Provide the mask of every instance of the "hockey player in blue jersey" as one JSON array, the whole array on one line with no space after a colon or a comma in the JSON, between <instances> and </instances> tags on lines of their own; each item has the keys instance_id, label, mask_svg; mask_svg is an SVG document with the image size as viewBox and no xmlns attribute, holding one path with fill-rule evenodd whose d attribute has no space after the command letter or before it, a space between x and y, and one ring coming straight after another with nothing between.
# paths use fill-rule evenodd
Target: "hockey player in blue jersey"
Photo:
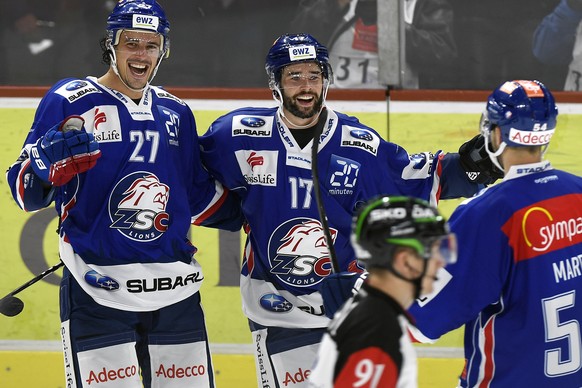
<instances>
[{"instance_id":1,"label":"hockey player in blue jersey","mask_svg":"<svg viewBox=\"0 0 582 388\"><path fill-rule=\"evenodd\" d=\"M196 249L186 237L192 223L236 230L241 227L240 207L231 194L214 181L201 164L195 121L190 108L180 99L150 84L161 62L169 53L169 23L161 6L152 0L125 0L117 3L107 21L107 34L103 41L104 59L111 67L101 78L65 79L54 85L40 102L20 156L6 173L15 201L25 210L34 211L48 206L54 201L59 218L60 256L65 265L60 291L61 329L67 386L144 387L214 387L214 379L203 313L198 290L204 277L201 267L193 257Z\"/></svg>"},{"instance_id":2,"label":"hockey player in blue jersey","mask_svg":"<svg viewBox=\"0 0 582 388\"><path fill-rule=\"evenodd\" d=\"M553 168L543 155L555 131L558 112L551 92L539 81L520 81L503 82L489 97L480 124L491 160L505 172L504 180L461 204L452 214L449 223L459 242L458 261L440 271L435 293L428 298L420 300L410 309L421 332L415 332L415 337L424 342L434 341L447 332L464 325L465 368L460 376L459 387L582 387L582 178Z\"/></svg>"},{"instance_id":3,"label":"hockey player in blue jersey","mask_svg":"<svg viewBox=\"0 0 582 388\"><path fill-rule=\"evenodd\" d=\"M216 120L201 139L203 161L213 175L241 198L243 212L249 227L240 277L244 312L249 320L256 352L256 364L259 387L303 386L317 352L318 344L329 322L319 290L322 280L333 271L313 192L315 182L311 169L311 155L314 133L319 132L318 176L341 271L359 271L350 242L352 214L359 204L380 194L408 195L422 198L436 204L438 199L473 195L478 188L461 167L458 154L428 153L409 155L402 147L384 140L377 133L354 118L327 108L325 102L328 87L333 81L333 73L329 64L327 49L309 34L285 34L276 40L266 56L266 67L270 88L279 106L272 108L244 108L233 111Z\"/></svg>"}]
</instances>

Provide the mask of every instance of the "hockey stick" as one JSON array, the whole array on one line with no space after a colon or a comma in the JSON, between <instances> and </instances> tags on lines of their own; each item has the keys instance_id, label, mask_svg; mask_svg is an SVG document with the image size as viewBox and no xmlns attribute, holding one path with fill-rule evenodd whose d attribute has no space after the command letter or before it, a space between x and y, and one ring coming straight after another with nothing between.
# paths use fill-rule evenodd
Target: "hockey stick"
<instances>
[{"instance_id":1,"label":"hockey stick","mask_svg":"<svg viewBox=\"0 0 582 388\"><path fill-rule=\"evenodd\" d=\"M60 268L65 264L61 261L58 263L47 269L30 280L29 281L0 299L0 314L11 317L20 314L24 307L23 301L13 295L15 295L39 281L43 279ZM59 130L65 133L76 129L82 128L85 120L80 116L69 116L61 122ZM69 123L69 119L76 118L83 120L80 127L78 122L73 122ZM59 222L59 230L60 228L60 220Z\"/></svg>"},{"instance_id":2,"label":"hockey stick","mask_svg":"<svg viewBox=\"0 0 582 388\"><path fill-rule=\"evenodd\" d=\"M320 221L323 229L324 235L328 248L333 272L337 273L341 272L337 258L333 241L331 234L325 209L323 202L319 180L317 161L318 161L317 157L320 139L324 125L319 122L314 131L311 159L311 168L313 179L313 184L316 202L317 204Z\"/></svg>"},{"instance_id":3,"label":"hockey stick","mask_svg":"<svg viewBox=\"0 0 582 388\"><path fill-rule=\"evenodd\" d=\"M18 298L13 295L15 295L39 281L60 268L65 265L61 260L59 263L47 269L30 280L26 283L16 289L5 296L0 300L0 313L6 316L12 317L17 315L24 309L24 305L23 301Z\"/></svg>"}]
</instances>

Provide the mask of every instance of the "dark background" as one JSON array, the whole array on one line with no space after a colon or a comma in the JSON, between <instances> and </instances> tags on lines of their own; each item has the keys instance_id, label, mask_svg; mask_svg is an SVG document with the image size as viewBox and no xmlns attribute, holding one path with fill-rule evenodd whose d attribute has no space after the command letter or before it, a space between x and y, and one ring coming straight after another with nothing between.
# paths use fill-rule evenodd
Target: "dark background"
<instances>
[{"instance_id":1,"label":"dark background","mask_svg":"<svg viewBox=\"0 0 582 388\"><path fill-rule=\"evenodd\" d=\"M275 38L286 32L297 32L298 17L317 2L323 2L332 0L160 0L171 23L171 56L162 65L153 84L186 87L266 87L267 83L263 59ZM116 2L112 0L0 0L0 85L29 85L48 86L65 77L101 76L108 69L101 61L100 40L104 35L106 17ZM421 84L419 88L490 90L507 79L539 79L552 89L562 90L567 64L552 66L542 64L532 55L532 35L539 22L558 4L558 0L444 0L450 2L455 19L452 26L458 57L440 71L430 84ZM29 44L36 44L48 39L54 44L39 53L32 54ZM300 27L307 32L317 31L319 23L312 22ZM316 15L315 19L324 23L326 15ZM431 69L431 63L427 60L426 69Z\"/></svg>"}]
</instances>

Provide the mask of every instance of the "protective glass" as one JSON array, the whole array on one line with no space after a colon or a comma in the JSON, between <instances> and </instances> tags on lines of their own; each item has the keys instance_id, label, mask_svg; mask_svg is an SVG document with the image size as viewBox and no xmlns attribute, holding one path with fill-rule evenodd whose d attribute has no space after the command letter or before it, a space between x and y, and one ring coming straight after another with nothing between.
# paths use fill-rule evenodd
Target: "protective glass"
<instances>
[{"instance_id":1,"label":"protective glass","mask_svg":"<svg viewBox=\"0 0 582 388\"><path fill-rule=\"evenodd\" d=\"M446 264L454 264L457 260L457 242L456 235L452 233L446 235L432 240L430 248L430 258L433 258L441 260Z\"/></svg>"},{"instance_id":2,"label":"protective glass","mask_svg":"<svg viewBox=\"0 0 582 388\"><path fill-rule=\"evenodd\" d=\"M282 80L286 87L297 87L307 83L314 85L319 85L323 83L323 73L321 69L318 65L314 63L307 66L297 67L289 66L283 69L282 76Z\"/></svg>"},{"instance_id":3,"label":"protective glass","mask_svg":"<svg viewBox=\"0 0 582 388\"><path fill-rule=\"evenodd\" d=\"M129 30L123 30L120 35L119 42L116 46L117 51L126 53L132 55L146 55L157 59L162 53L162 36L158 33Z\"/></svg>"}]
</instances>

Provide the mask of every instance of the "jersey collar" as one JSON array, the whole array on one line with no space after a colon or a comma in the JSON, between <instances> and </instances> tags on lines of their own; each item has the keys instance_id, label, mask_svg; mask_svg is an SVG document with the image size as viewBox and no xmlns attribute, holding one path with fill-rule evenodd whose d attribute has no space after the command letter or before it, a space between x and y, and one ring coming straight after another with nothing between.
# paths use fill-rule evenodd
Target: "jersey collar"
<instances>
[{"instance_id":1,"label":"jersey collar","mask_svg":"<svg viewBox=\"0 0 582 388\"><path fill-rule=\"evenodd\" d=\"M523 164L511 166L508 172L504 177L504 181L535 173L541 172L554 169L549 161L543 161L534 163L527 164Z\"/></svg>"}]
</instances>

